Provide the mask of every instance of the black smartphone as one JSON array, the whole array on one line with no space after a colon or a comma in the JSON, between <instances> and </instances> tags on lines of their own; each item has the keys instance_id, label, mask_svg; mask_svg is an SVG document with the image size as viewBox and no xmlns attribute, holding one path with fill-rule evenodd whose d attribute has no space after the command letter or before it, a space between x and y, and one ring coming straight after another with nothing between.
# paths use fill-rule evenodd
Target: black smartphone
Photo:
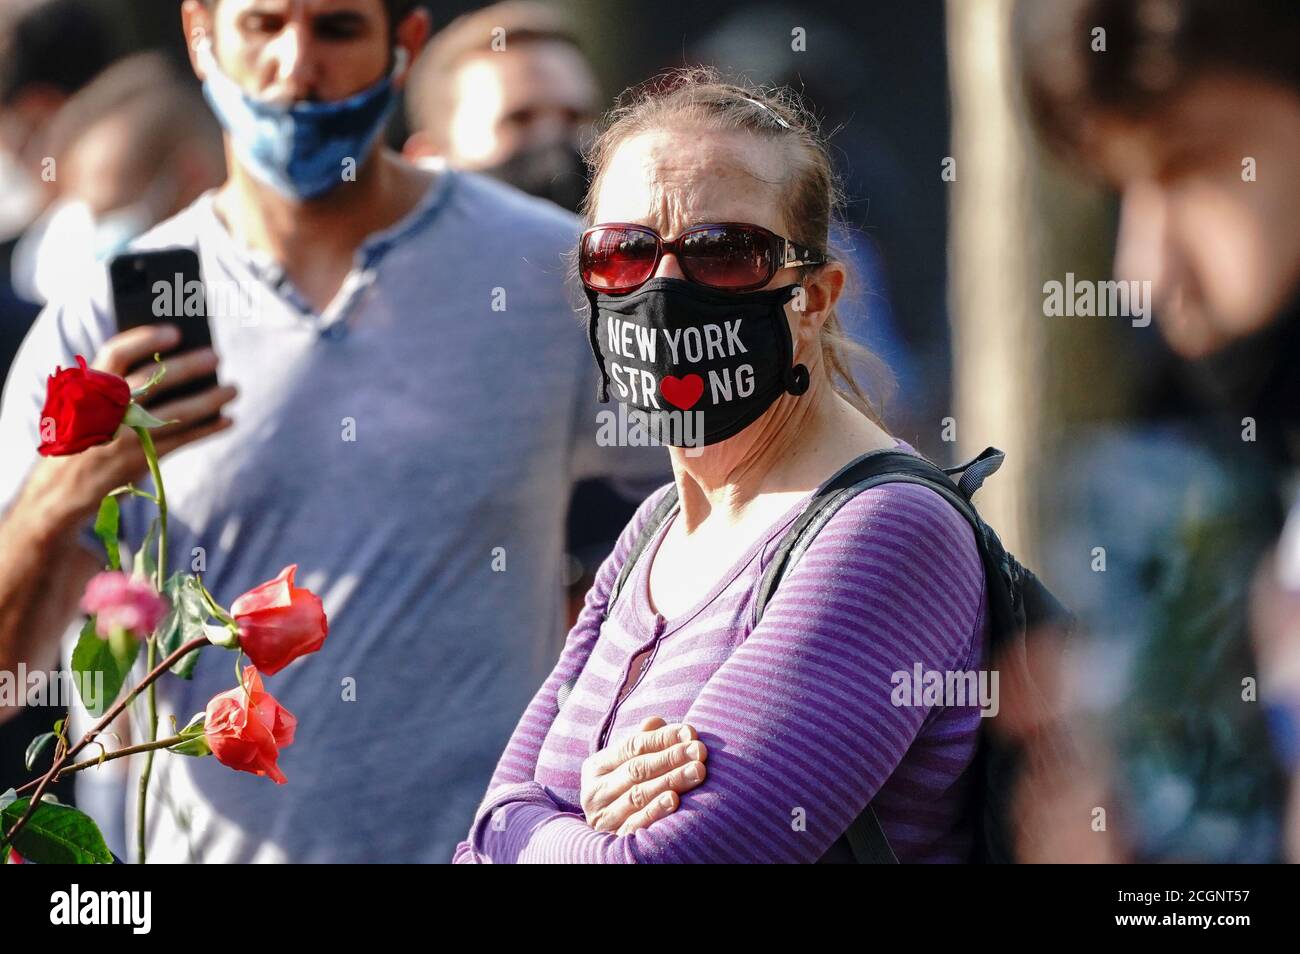
<instances>
[{"instance_id":1,"label":"black smartphone","mask_svg":"<svg viewBox=\"0 0 1300 954\"><path fill-rule=\"evenodd\" d=\"M148 324L171 323L181 331L181 342L168 354L177 354L211 346L211 332L207 316L207 301L197 253L191 248L178 247L151 251L125 253L112 260L109 270L117 328L122 331ZM194 394L216 387L219 383L214 373L167 390L165 397L169 400ZM131 371L149 367L150 361Z\"/></svg>"}]
</instances>

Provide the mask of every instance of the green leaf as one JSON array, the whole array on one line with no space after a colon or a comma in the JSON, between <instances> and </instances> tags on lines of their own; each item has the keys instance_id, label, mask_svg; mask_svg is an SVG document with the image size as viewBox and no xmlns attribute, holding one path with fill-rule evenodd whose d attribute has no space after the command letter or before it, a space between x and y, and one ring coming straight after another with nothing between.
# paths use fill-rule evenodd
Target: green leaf
<instances>
[{"instance_id":1,"label":"green leaf","mask_svg":"<svg viewBox=\"0 0 1300 954\"><path fill-rule=\"evenodd\" d=\"M178 734L187 740L168 747L168 751L187 756L202 757L212 753L205 734L205 712L199 712L193 718L189 724Z\"/></svg>"},{"instance_id":2,"label":"green leaf","mask_svg":"<svg viewBox=\"0 0 1300 954\"><path fill-rule=\"evenodd\" d=\"M146 499L157 504L157 498L152 494L135 487L130 483L120 486L108 492L110 496L117 496L126 494Z\"/></svg>"},{"instance_id":3,"label":"green leaf","mask_svg":"<svg viewBox=\"0 0 1300 954\"><path fill-rule=\"evenodd\" d=\"M30 771L44 750L58 737L55 732L46 732L34 738L27 748L25 756L25 768Z\"/></svg>"},{"instance_id":4,"label":"green leaf","mask_svg":"<svg viewBox=\"0 0 1300 954\"><path fill-rule=\"evenodd\" d=\"M138 404L130 403L123 420L124 425L134 428L143 428L150 429L159 427L176 422L162 420L152 415Z\"/></svg>"},{"instance_id":5,"label":"green leaf","mask_svg":"<svg viewBox=\"0 0 1300 954\"><path fill-rule=\"evenodd\" d=\"M164 594L172 607L160 624L157 633L160 651L164 657L179 649L183 644L199 636L205 635L204 627L209 617L208 609L199 591L193 584L193 577L176 573L164 584ZM190 679L201 651L195 651L188 654L172 667L172 671L181 678Z\"/></svg>"},{"instance_id":6,"label":"green leaf","mask_svg":"<svg viewBox=\"0 0 1300 954\"><path fill-rule=\"evenodd\" d=\"M160 526L159 518L155 517L151 522L137 557L134 575L148 581L152 586L156 577L157 565L157 549Z\"/></svg>"},{"instance_id":7,"label":"green leaf","mask_svg":"<svg viewBox=\"0 0 1300 954\"><path fill-rule=\"evenodd\" d=\"M233 627L237 626L236 620L218 603L202 582L201 578L196 576L192 582L200 593L213 617L226 626Z\"/></svg>"},{"instance_id":8,"label":"green leaf","mask_svg":"<svg viewBox=\"0 0 1300 954\"><path fill-rule=\"evenodd\" d=\"M17 800L16 790L12 787L0 794L0 810L2 810Z\"/></svg>"},{"instance_id":9,"label":"green leaf","mask_svg":"<svg viewBox=\"0 0 1300 954\"><path fill-rule=\"evenodd\" d=\"M149 379L141 386L131 390L131 396L133 401L148 395L151 389L162 380L166 372L166 366L160 360L158 355L155 355L155 359L158 363L155 370Z\"/></svg>"},{"instance_id":10,"label":"green leaf","mask_svg":"<svg viewBox=\"0 0 1300 954\"><path fill-rule=\"evenodd\" d=\"M93 617L84 625L71 658L71 662L76 684L83 703L92 716L101 716L118 696L138 653L139 641L127 634L116 634L108 640L100 638L95 631L95 621ZM100 698L94 698L101 689ZM102 675L96 680L97 673Z\"/></svg>"},{"instance_id":11,"label":"green leaf","mask_svg":"<svg viewBox=\"0 0 1300 954\"><path fill-rule=\"evenodd\" d=\"M40 864L112 864L113 858L99 829L88 815L69 806L41 801L12 846L25 858ZM25 797L11 802L0 809L0 818L7 832L22 817L30 801Z\"/></svg>"},{"instance_id":12,"label":"green leaf","mask_svg":"<svg viewBox=\"0 0 1300 954\"><path fill-rule=\"evenodd\" d=\"M167 751L181 755L193 757L203 757L213 754L205 736L201 734L197 738L178 743L168 748Z\"/></svg>"},{"instance_id":13,"label":"green leaf","mask_svg":"<svg viewBox=\"0 0 1300 954\"><path fill-rule=\"evenodd\" d=\"M109 495L102 499L94 525L94 532L104 544L108 559L109 570L121 570L121 563L118 538L120 521L120 508L115 496Z\"/></svg>"}]
</instances>

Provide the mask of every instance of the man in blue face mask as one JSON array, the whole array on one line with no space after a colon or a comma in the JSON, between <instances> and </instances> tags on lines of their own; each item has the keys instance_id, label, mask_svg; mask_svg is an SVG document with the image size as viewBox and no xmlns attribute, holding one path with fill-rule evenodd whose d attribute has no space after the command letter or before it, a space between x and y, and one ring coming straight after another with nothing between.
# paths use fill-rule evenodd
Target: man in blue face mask
<instances>
[{"instance_id":1,"label":"man in blue face mask","mask_svg":"<svg viewBox=\"0 0 1300 954\"><path fill-rule=\"evenodd\" d=\"M186 0L181 10L193 66L222 128L229 175L223 184L131 244L132 252L180 245L198 249L214 348L168 357L164 390L215 373L221 386L178 399L163 390L151 409L178 424L156 431L170 504L170 552L202 566L204 582L227 601L296 562L299 583L322 595L332 634L321 651L275 675L268 687L299 720L298 734L279 762L290 782L279 787L206 759L161 758L154 763L146 855L149 861L448 861L512 728L561 649L563 603L559 567L566 502L577 479L614 477L642 495L666 473L659 449L598 447L594 371L563 275L579 226L569 213L472 172L419 170L383 146L383 122L430 25L412 0ZM89 530L101 495L145 471L130 438L69 458L36 458L40 401L46 376L83 354L117 374L177 345L159 326L118 333L103 271L84 291L52 301L28 338L10 376L0 416L0 669L51 668L85 580L104 562ZM187 721L233 681L228 656L203 654L191 680L159 684L159 719ZM138 550L148 522L134 497L123 503L122 534ZM134 819L135 777L123 781L124 817Z\"/></svg>"},{"instance_id":2,"label":"man in blue face mask","mask_svg":"<svg viewBox=\"0 0 1300 954\"><path fill-rule=\"evenodd\" d=\"M189 0L181 6L184 30L190 41L191 61L210 105L225 130L230 181L217 200L217 212L230 223L245 223L294 278L295 284L319 312L329 302L352 266L354 252L364 237L396 223L428 193L429 177L401 161L379 142L381 130L405 78L406 67L430 32L428 16L410 0L333 3L308 0Z\"/></svg>"}]
</instances>

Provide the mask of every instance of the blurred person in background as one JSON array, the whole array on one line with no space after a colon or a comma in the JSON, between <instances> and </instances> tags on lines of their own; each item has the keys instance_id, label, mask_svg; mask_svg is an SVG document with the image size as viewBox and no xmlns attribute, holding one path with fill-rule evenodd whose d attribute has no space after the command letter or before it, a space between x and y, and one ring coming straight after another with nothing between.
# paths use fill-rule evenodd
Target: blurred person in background
<instances>
[{"instance_id":1,"label":"blurred person in background","mask_svg":"<svg viewBox=\"0 0 1300 954\"><path fill-rule=\"evenodd\" d=\"M406 97L408 125L412 131L403 153L412 160L435 159L457 168L483 172L577 213L588 184L581 149L603 104L595 73L577 39L576 29L564 11L554 6L528 0L506 0L461 16L434 36L413 67Z\"/></svg>"},{"instance_id":2,"label":"blurred person in background","mask_svg":"<svg viewBox=\"0 0 1300 954\"><path fill-rule=\"evenodd\" d=\"M117 61L68 102L50 125L48 141L59 162L59 195L36 226L25 234L14 250L14 285L27 299L44 304L56 293L68 294L71 283L89 280L96 264L110 261L136 237L190 205L199 195L224 181L224 159L220 128L200 96L161 53L140 53Z\"/></svg>"},{"instance_id":3,"label":"blurred person in background","mask_svg":"<svg viewBox=\"0 0 1300 954\"><path fill-rule=\"evenodd\" d=\"M167 480L172 552L205 555L204 582L216 592L239 594L299 563L299 582L321 595L332 635L309 664L275 674L275 695L300 720L295 742L279 760L289 783L281 788L205 759L163 760L155 765L147 857L154 861L447 861L512 727L556 657L564 614L556 576L565 508L574 481L586 476L651 477L662 467L654 448L596 447L595 373L566 288L564 255L578 238L576 217L480 175L417 168L383 146L379 132L428 31L428 16L410 0L185 0L180 16L193 67L224 133L226 182L127 246L132 253L179 246L196 248L208 294L213 348L170 356L154 412L177 423L154 432ZM48 374L82 354L137 386L148 371L128 371L178 343L175 329L150 325L117 334L105 270L98 266L89 293L52 300L23 344L0 407L0 607L0 666L48 668L85 584L104 559L88 528L103 493L144 473L143 457L128 437L71 457L36 457L39 415ZM159 686L159 718L186 721L232 680L227 656L201 655L191 680ZM122 536L137 549L148 522L131 497L122 506ZM222 384L181 399L169 389L215 372Z\"/></svg>"},{"instance_id":4,"label":"blurred person in background","mask_svg":"<svg viewBox=\"0 0 1300 954\"><path fill-rule=\"evenodd\" d=\"M525 0L507 0L459 17L434 36L414 64L406 92L407 120L412 132L403 152L408 158L479 171L576 213L587 190L587 172L581 149L603 104L595 73L579 43L575 23L557 6ZM586 480L575 486L567 520L565 578L569 595L568 625L575 623L598 568L636 507L606 481Z\"/></svg>"},{"instance_id":5,"label":"blurred person in background","mask_svg":"<svg viewBox=\"0 0 1300 954\"><path fill-rule=\"evenodd\" d=\"M1252 606L1253 634L1263 673L1262 695L1278 756L1291 777L1288 816L1285 843L1288 861L1300 864L1300 510L1294 507L1276 551L1264 561L1256 575Z\"/></svg>"},{"instance_id":6,"label":"blurred person in background","mask_svg":"<svg viewBox=\"0 0 1300 954\"><path fill-rule=\"evenodd\" d=\"M1121 852L1137 860L1270 861L1280 857L1283 792L1279 751L1295 765L1295 743L1270 751L1262 707L1289 712L1293 740L1300 679L1282 680L1268 651L1253 656L1249 639L1252 575L1277 538L1296 464L1300 400L1300 206L1300 9L1292 2L1231 3L1224 0L1055 0L1018 6L1016 41L1028 107L1041 134L1059 153L1117 191L1121 205L1114 277L1150 283L1156 322L1200 399L1202 413L1076 441L1064 464L1058 502L1072 513L1059 548L1081 589L1067 598L1088 617L1094 638L1060 662L1082 721L1101 726L1106 777L1099 787L1076 780L1071 793L1106 788L1110 798L1077 806L1074 818L1088 818L1093 805L1107 805L1127 844ZM1094 574L1077 571L1091 552Z\"/></svg>"},{"instance_id":7,"label":"blurred person in background","mask_svg":"<svg viewBox=\"0 0 1300 954\"><path fill-rule=\"evenodd\" d=\"M101 10L89 0L9 0L0 6L0 381L5 376L21 341L39 310L39 303L16 293L11 280L11 257L19 239L56 197L63 183L57 174L59 157L49 139L50 125L70 99L114 59L116 46Z\"/></svg>"},{"instance_id":8,"label":"blurred person in background","mask_svg":"<svg viewBox=\"0 0 1300 954\"><path fill-rule=\"evenodd\" d=\"M55 200L64 182L57 174L60 154L50 140L50 127L68 101L111 61L117 48L101 11L86 0L8 0L0 5L0 383L5 377L22 341L40 309L40 304L21 295L14 288L12 269L13 252L25 233L41 220L42 212ZM62 714L51 707L32 707L0 728L0 770L9 773L22 770L26 747L33 737L45 731ZM66 780L52 789L59 798L72 801L71 780Z\"/></svg>"},{"instance_id":9,"label":"blurred person in background","mask_svg":"<svg viewBox=\"0 0 1300 954\"><path fill-rule=\"evenodd\" d=\"M220 128L196 88L160 53L140 53L117 60L65 104L50 124L47 138L51 154L59 157L59 195L38 222L25 233L14 252L15 284L32 300L44 303L53 297L91 296L95 273L145 231L187 207L203 193L224 181L224 157ZM116 761L98 771L78 773L75 782L77 804L99 821L109 847L120 857L125 855L125 763ZM69 733L78 738L93 722L78 701L72 708ZM130 735L125 717L116 726L121 738ZM63 652L70 653L75 643L68 643Z\"/></svg>"}]
</instances>

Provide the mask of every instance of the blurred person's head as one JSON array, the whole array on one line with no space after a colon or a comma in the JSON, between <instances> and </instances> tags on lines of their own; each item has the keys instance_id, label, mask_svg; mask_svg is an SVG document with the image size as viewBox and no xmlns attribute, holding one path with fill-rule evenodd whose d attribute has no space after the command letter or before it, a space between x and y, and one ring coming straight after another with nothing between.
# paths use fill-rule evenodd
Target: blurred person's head
<instances>
[{"instance_id":1,"label":"blurred person's head","mask_svg":"<svg viewBox=\"0 0 1300 954\"><path fill-rule=\"evenodd\" d=\"M725 83L710 69L691 69L670 74L665 80L630 92L609 116L591 152L592 185L584 211L593 228L584 237L579 266L596 321L598 309L642 320L650 316L675 328L705 324L707 316L753 314L752 339L734 343L746 356L753 379L735 406L718 391L707 401L731 423L717 440L725 442L728 457L740 458L775 436L771 429L790 419L790 401L820 399L828 390L880 423L849 370L835 308L846 281L846 268L829 250L830 229L840 191L826 147L811 116L791 93ZM658 246L703 225L716 227L688 237L680 256ZM738 225L763 229L785 247L773 249L762 236L717 227ZM767 309L774 307L783 327L762 332ZM593 343L604 333L605 318L591 327ZM628 385L614 381L621 400L627 400ZM706 412L704 444L713 441ZM629 231L627 225L647 228L651 233Z\"/></svg>"},{"instance_id":2,"label":"blurred person's head","mask_svg":"<svg viewBox=\"0 0 1300 954\"><path fill-rule=\"evenodd\" d=\"M108 69L72 101L51 127L51 141L61 144L64 199L82 203L100 224L116 220L120 234L100 236L122 243L185 208L203 192L223 181L224 167L220 129L200 97L160 53L143 53L121 60Z\"/></svg>"},{"instance_id":3,"label":"blurred person's head","mask_svg":"<svg viewBox=\"0 0 1300 954\"><path fill-rule=\"evenodd\" d=\"M86 0L7 0L0 8L0 189L7 207L24 206L11 215L16 226L36 213L56 192L57 180L44 165L47 158L55 158L46 136L49 124L69 99L115 58L116 45L100 8Z\"/></svg>"},{"instance_id":4,"label":"blurred person's head","mask_svg":"<svg viewBox=\"0 0 1300 954\"><path fill-rule=\"evenodd\" d=\"M1158 320L1172 348L1185 358L1199 359L1259 331L1293 305L1300 282L1300 186L1295 159L1300 153L1300 5L1290 0L1038 0L1019 4L1017 42L1029 109L1048 142L1105 179L1121 196L1121 221L1116 256L1118 278L1151 281Z\"/></svg>"},{"instance_id":5,"label":"blurred person's head","mask_svg":"<svg viewBox=\"0 0 1300 954\"><path fill-rule=\"evenodd\" d=\"M428 17L415 0L184 0L182 18L194 70L204 84L204 94L225 131L232 175L244 174L299 202L323 196L345 180L347 162L362 170L380 145L380 134L389 111L428 32Z\"/></svg>"},{"instance_id":6,"label":"blurred person's head","mask_svg":"<svg viewBox=\"0 0 1300 954\"><path fill-rule=\"evenodd\" d=\"M414 67L407 92L408 123L413 131L404 151L409 158L440 158L455 167L488 172L530 193L548 198L575 211L586 189L580 150L599 109L599 87L591 66L577 40L575 28L562 11L542 3L508 0L459 17L434 37Z\"/></svg>"},{"instance_id":7,"label":"blurred person's head","mask_svg":"<svg viewBox=\"0 0 1300 954\"><path fill-rule=\"evenodd\" d=\"M70 100L50 125L48 141L59 158L60 195L15 252L15 282L27 296L45 301L67 275L86 271L91 263L108 261L136 237L187 206L204 191L219 184L225 175L220 130L199 96L161 53L144 53L121 59Z\"/></svg>"}]
</instances>

